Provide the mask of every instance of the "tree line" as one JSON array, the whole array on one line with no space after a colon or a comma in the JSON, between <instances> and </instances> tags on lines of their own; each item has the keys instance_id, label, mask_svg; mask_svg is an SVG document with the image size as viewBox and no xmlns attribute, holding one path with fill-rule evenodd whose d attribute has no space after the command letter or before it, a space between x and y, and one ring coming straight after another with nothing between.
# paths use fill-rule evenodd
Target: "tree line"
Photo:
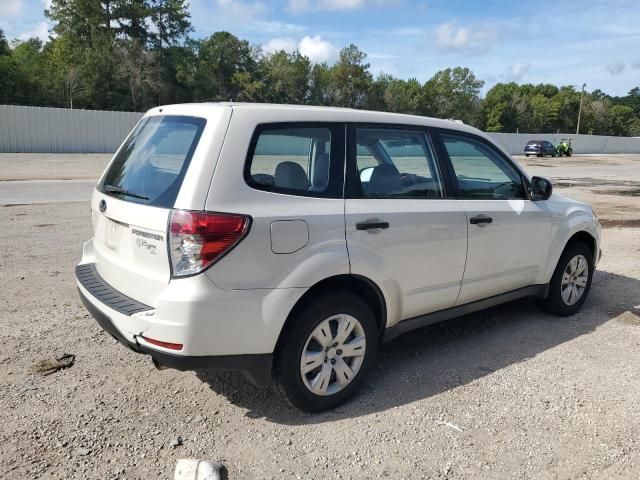
<instances>
[{"instance_id":1,"label":"tree line","mask_svg":"<svg viewBox=\"0 0 640 480\"><path fill-rule=\"evenodd\" d=\"M572 86L498 83L481 96L484 83L469 68L459 67L440 70L424 83L414 78L406 80L382 73L374 77L366 60L367 54L353 44L341 49L336 63L314 63L298 52L263 52L260 47L226 32L217 32L205 39L191 39L192 28L186 0L53 0L45 14L52 22L52 34L46 42L36 39L8 41L0 29L0 103L43 106L135 111L143 111L160 104L200 101L238 101L340 106L458 119L487 131L540 133L575 131L582 94ZM610 96L599 90L587 92L583 95L580 133L640 136L640 87L635 87L625 96Z\"/></svg>"}]
</instances>

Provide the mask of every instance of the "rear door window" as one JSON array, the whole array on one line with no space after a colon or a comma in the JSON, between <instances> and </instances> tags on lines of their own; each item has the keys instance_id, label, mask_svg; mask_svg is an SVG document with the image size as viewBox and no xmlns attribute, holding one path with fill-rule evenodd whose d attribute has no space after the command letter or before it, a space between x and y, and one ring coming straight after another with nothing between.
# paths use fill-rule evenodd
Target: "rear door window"
<instances>
[{"instance_id":1,"label":"rear door window","mask_svg":"<svg viewBox=\"0 0 640 480\"><path fill-rule=\"evenodd\" d=\"M183 179L201 135L206 121L200 118L181 116L151 116L143 119L128 138L115 157L98 188L104 193L127 201L165 208L173 207Z\"/></svg>"},{"instance_id":2,"label":"rear door window","mask_svg":"<svg viewBox=\"0 0 640 480\"><path fill-rule=\"evenodd\" d=\"M259 126L253 137L245 169L245 180L252 187L257 189L294 195L318 197L342 197L342 178L344 126L331 124L281 124Z\"/></svg>"}]
</instances>

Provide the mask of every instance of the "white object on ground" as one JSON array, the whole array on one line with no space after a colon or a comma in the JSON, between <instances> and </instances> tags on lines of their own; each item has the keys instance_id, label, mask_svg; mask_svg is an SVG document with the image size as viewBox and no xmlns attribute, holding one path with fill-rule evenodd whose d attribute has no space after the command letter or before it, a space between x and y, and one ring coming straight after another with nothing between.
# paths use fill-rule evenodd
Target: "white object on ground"
<instances>
[{"instance_id":1,"label":"white object on ground","mask_svg":"<svg viewBox=\"0 0 640 480\"><path fill-rule=\"evenodd\" d=\"M205 460L197 459L179 459L176 464L174 476L174 480L221 480L220 472L222 468L222 464Z\"/></svg>"}]
</instances>

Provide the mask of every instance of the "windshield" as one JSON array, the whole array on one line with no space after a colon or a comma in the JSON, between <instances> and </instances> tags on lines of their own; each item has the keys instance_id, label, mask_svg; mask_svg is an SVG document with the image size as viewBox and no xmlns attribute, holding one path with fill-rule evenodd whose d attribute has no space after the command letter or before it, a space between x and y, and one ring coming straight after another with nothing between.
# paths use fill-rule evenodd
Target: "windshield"
<instances>
[{"instance_id":1,"label":"windshield","mask_svg":"<svg viewBox=\"0 0 640 480\"><path fill-rule=\"evenodd\" d=\"M151 116L141 121L119 151L111 164L99 188L103 193L133 202L166 208L173 207L181 184L206 122L200 118L181 116Z\"/></svg>"}]
</instances>

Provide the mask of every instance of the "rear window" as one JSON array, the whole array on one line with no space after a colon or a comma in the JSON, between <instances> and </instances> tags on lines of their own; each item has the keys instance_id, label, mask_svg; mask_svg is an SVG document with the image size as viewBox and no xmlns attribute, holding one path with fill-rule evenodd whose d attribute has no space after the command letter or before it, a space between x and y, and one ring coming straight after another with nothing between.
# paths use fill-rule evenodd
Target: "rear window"
<instances>
[{"instance_id":1,"label":"rear window","mask_svg":"<svg viewBox=\"0 0 640 480\"><path fill-rule=\"evenodd\" d=\"M199 140L206 121L200 118L181 116L152 116L142 120L119 151L110 166L99 189L104 193L128 201L166 208L172 208L191 158Z\"/></svg>"},{"instance_id":2,"label":"rear window","mask_svg":"<svg viewBox=\"0 0 640 480\"><path fill-rule=\"evenodd\" d=\"M525 145L530 146L537 146L539 145L539 141L530 141Z\"/></svg>"}]
</instances>

